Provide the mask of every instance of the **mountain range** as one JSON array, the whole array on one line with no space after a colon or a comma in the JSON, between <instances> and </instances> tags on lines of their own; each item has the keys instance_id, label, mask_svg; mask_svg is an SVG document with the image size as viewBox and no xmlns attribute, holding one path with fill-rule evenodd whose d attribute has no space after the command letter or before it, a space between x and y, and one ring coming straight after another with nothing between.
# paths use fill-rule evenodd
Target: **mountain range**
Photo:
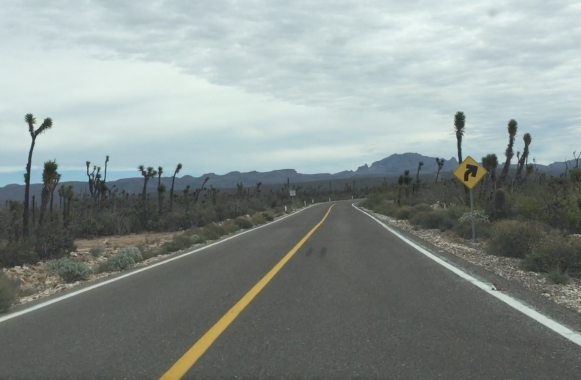
<instances>
[{"instance_id":1,"label":"mountain range","mask_svg":"<svg viewBox=\"0 0 581 380\"><path fill-rule=\"evenodd\" d=\"M369 184L379 182L377 177L386 177L391 182L407 169L415 177L419 161L424 163L420 173L423 177L434 176L437 171L436 158L422 155L417 153L405 153L401 154L393 154L381 160L374 162L369 166L365 164L354 170L347 170L335 173L302 174L293 169L283 169L266 172L253 171L244 173L233 171L223 175L208 173L198 177L186 175L175 179L175 191L184 190L188 185L193 189L200 187L205 178L209 178L206 187L212 186L216 188L229 189L236 188L236 183L241 183L246 187L253 187L261 181L263 188L286 183L288 179L293 184L297 184L330 182L333 188L342 188L345 182L360 181L365 178L377 178L374 182L364 181ZM130 194L141 192L143 187L143 177L133 177L107 182L110 189L124 190ZM5 200L22 200L24 196L24 184L12 184L0 188L0 203L4 204ZM556 162L549 165L537 165L538 169L550 175L558 175L565 170L565 162ZM447 159L441 172L442 176L447 177L459 165L455 157ZM76 192L88 192L88 183L84 181L61 182L65 185L73 185ZM39 201L42 184L31 184L31 196L35 195ZM147 191L155 191L157 186L157 179L151 179L148 184ZM172 177L163 177L161 181L169 189L171 184ZM568 161L569 167L575 166L575 161ZM499 169L504 164L500 162ZM517 166L511 165L512 169Z\"/></svg>"}]
</instances>

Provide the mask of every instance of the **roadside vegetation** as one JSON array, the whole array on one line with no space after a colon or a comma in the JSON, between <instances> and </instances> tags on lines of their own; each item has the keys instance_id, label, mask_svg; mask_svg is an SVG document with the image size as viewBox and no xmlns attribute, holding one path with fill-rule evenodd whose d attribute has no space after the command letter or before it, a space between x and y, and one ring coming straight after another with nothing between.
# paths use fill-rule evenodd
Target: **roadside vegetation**
<instances>
[{"instance_id":1,"label":"roadside vegetation","mask_svg":"<svg viewBox=\"0 0 581 380\"><path fill-rule=\"evenodd\" d=\"M42 190L40 199L30 195L31 168L34 163L34 147L41 143L43 135L53 129L53 120L46 117L39 127L33 114L27 114L24 119L31 141L24 178L25 192L23 201L4 201L0 210L0 312L5 312L15 298L23 294L18 285L3 273L8 268L46 263L47 274L59 276L64 282L71 283L87 279L91 274L129 269L141 261L186 249L195 245L218 239L223 236L269 222L291 210L293 206L290 190L296 191L294 203L297 207L316 202L364 196L372 190L368 187L357 189L354 181L346 181L343 189L333 189L322 186L305 188L286 182L277 190L263 191L261 183L249 185L238 183L235 189L215 189L208 177L199 188L174 189L175 178L184 167L180 162L169 174L172 180L169 189L160 181L166 173L163 167L136 165L136 171L143 179L142 191L131 194L107 184L107 172L111 158L106 155L102 167L85 161L88 192L61 184L64 179L58 171L59 165L56 159L44 162L42 174ZM153 249L141 247L125 247L112 256L92 267L70 254L76 250L75 240L151 232L177 232L173 239ZM95 248L90 253L95 259L103 254L103 249ZM153 180L157 191L147 192L147 186Z\"/></svg>"},{"instance_id":2,"label":"roadside vegetation","mask_svg":"<svg viewBox=\"0 0 581 380\"><path fill-rule=\"evenodd\" d=\"M508 143L504 153L505 162L501 165L496 154L491 153L483 157L480 163L488 172L473 190L474 204L474 217L477 240L485 245L488 254L521 259L523 269L545 274L550 281L560 284L567 283L569 276L581 277L581 241L577 235L581 233L581 169L579 165L579 156L573 151L574 165L568 165L560 176L548 176L537 169L535 163L529 163L532 136L526 132L522 138L522 151L517 150L518 123L511 119L507 125ZM434 229L468 240L472 240L472 234L469 193L461 182L455 178L442 178L439 173L445 166L445 161L437 158L438 172L433 181L420 180L419 173L424 163L419 162L417 168L404 168L395 186L385 183L373 191L361 205L376 212L400 220L408 220L415 228ZM466 130L466 117L461 111L454 116L454 126L456 134L458 161L463 161L462 143ZM409 173L417 169L415 178Z\"/></svg>"}]
</instances>

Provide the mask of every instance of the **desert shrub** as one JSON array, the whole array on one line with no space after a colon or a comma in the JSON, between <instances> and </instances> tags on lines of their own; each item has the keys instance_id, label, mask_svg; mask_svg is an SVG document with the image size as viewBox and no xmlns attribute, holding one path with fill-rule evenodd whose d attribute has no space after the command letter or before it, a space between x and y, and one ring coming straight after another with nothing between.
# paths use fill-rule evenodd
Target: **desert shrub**
<instances>
[{"instance_id":1,"label":"desert shrub","mask_svg":"<svg viewBox=\"0 0 581 380\"><path fill-rule=\"evenodd\" d=\"M369 209L373 209L377 206L379 206L382 202L384 197L382 194L378 193L373 193L368 196L366 200L362 201L360 205L365 208Z\"/></svg>"},{"instance_id":2,"label":"desert shrub","mask_svg":"<svg viewBox=\"0 0 581 380\"><path fill-rule=\"evenodd\" d=\"M412 215L410 221L411 224L427 229L447 229L452 227L451 221L447 218L445 214L436 211L428 212L421 211Z\"/></svg>"},{"instance_id":3,"label":"desert shrub","mask_svg":"<svg viewBox=\"0 0 581 380\"><path fill-rule=\"evenodd\" d=\"M226 222L228 223L224 223L222 227L223 227L226 235L231 234L236 232L240 229L239 228L234 222Z\"/></svg>"},{"instance_id":4,"label":"desert shrub","mask_svg":"<svg viewBox=\"0 0 581 380\"><path fill-rule=\"evenodd\" d=\"M0 246L0 267L5 267L20 266L24 264L28 264L37 263L40 259L34 248L34 243L30 240L21 240L23 241L9 243L3 246Z\"/></svg>"},{"instance_id":5,"label":"desert shrub","mask_svg":"<svg viewBox=\"0 0 581 380\"><path fill-rule=\"evenodd\" d=\"M266 221L270 222L274 220L274 216L270 213L267 212L263 213L263 215Z\"/></svg>"},{"instance_id":6,"label":"desert shrub","mask_svg":"<svg viewBox=\"0 0 581 380\"><path fill-rule=\"evenodd\" d=\"M98 263L93 266L93 272L99 274L99 273L103 273L109 271L109 265L107 261L103 261Z\"/></svg>"},{"instance_id":7,"label":"desert shrub","mask_svg":"<svg viewBox=\"0 0 581 380\"><path fill-rule=\"evenodd\" d=\"M17 296L16 288L14 285L0 269L0 313L5 313L16 300Z\"/></svg>"},{"instance_id":8,"label":"desert shrub","mask_svg":"<svg viewBox=\"0 0 581 380\"><path fill-rule=\"evenodd\" d=\"M486 249L489 254L508 257L524 258L526 254L530 252L532 245L540 241L546 232L536 223L511 220L498 221L492 226L490 239Z\"/></svg>"},{"instance_id":9,"label":"desert shrub","mask_svg":"<svg viewBox=\"0 0 581 380\"><path fill-rule=\"evenodd\" d=\"M94 257L99 257L105 251L104 248L100 247L94 247L89 250L89 253Z\"/></svg>"},{"instance_id":10,"label":"desert shrub","mask_svg":"<svg viewBox=\"0 0 581 380\"><path fill-rule=\"evenodd\" d=\"M250 220L242 218L238 218L235 220L235 224L241 229L249 229L253 227L253 223Z\"/></svg>"},{"instance_id":11,"label":"desert shrub","mask_svg":"<svg viewBox=\"0 0 581 380\"><path fill-rule=\"evenodd\" d=\"M131 268L135 265L135 261L133 257L126 252L119 252L107 260L108 269L111 271L121 271L126 270Z\"/></svg>"},{"instance_id":12,"label":"desert shrub","mask_svg":"<svg viewBox=\"0 0 581 380\"><path fill-rule=\"evenodd\" d=\"M62 278L65 282L70 283L74 282L88 279L92 271L90 267L85 263L73 260L69 258L60 258L62 259L51 260L46 263L46 270L48 274L53 275L55 274Z\"/></svg>"},{"instance_id":13,"label":"desert shrub","mask_svg":"<svg viewBox=\"0 0 581 380\"><path fill-rule=\"evenodd\" d=\"M433 211L432 207L429 205L425 203L421 203L411 207L412 211L411 209L412 214L414 214L420 212L425 212L427 213Z\"/></svg>"},{"instance_id":14,"label":"desert shrub","mask_svg":"<svg viewBox=\"0 0 581 380\"><path fill-rule=\"evenodd\" d=\"M471 222L458 222L453 227L453 231L460 237L464 239L472 239L472 227ZM475 222L475 232L476 238L489 238L491 229L491 223L487 222Z\"/></svg>"},{"instance_id":15,"label":"desert shrub","mask_svg":"<svg viewBox=\"0 0 581 380\"><path fill-rule=\"evenodd\" d=\"M205 227L199 231L199 235L206 241L216 240L223 236L227 234L227 233L224 227L213 224L210 224Z\"/></svg>"},{"instance_id":16,"label":"desert shrub","mask_svg":"<svg viewBox=\"0 0 581 380\"><path fill-rule=\"evenodd\" d=\"M395 210L394 217L399 220L406 220L410 218L411 214L411 207L407 206L402 206Z\"/></svg>"},{"instance_id":17,"label":"desert shrub","mask_svg":"<svg viewBox=\"0 0 581 380\"><path fill-rule=\"evenodd\" d=\"M266 223L266 219L262 213L258 213L254 215L253 215L251 219L251 223L254 225L261 225Z\"/></svg>"},{"instance_id":18,"label":"desert shrub","mask_svg":"<svg viewBox=\"0 0 581 380\"><path fill-rule=\"evenodd\" d=\"M143 259L141 252L138 247L125 247L118 250L117 254L126 254L133 258L134 262L136 263L142 261Z\"/></svg>"},{"instance_id":19,"label":"desert shrub","mask_svg":"<svg viewBox=\"0 0 581 380\"><path fill-rule=\"evenodd\" d=\"M525 257L523 261L523 268L527 270L538 272L550 272L559 269L562 273L567 272L574 275L581 275L581 242L567 238L558 234L553 233L546 236L539 242L532 247L530 252Z\"/></svg>"},{"instance_id":20,"label":"desert shrub","mask_svg":"<svg viewBox=\"0 0 581 380\"><path fill-rule=\"evenodd\" d=\"M384 202L371 209L376 213L388 216L395 216L395 214L399 208L396 204L389 202Z\"/></svg>"},{"instance_id":21,"label":"desert shrub","mask_svg":"<svg viewBox=\"0 0 581 380\"><path fill-rule=\"evenodd\" d=\"M195 234L190 236L190 239L193 244L198 244L203 243L203 242L202 238L199 235Z\"/></svg>"},{"instance_id":22,"label":"desert shrub","mask_svg":"<svg viewBox=\"0 0 581 380\"><path fill-rule=\"evenodd\" d=\"M174 252L182 250L191 247L193 244L191 238L186 235L179 235L174 237L171 241L167 242L162 245L168 252Z\"/></svg>"},{"instance_id":23,"label":"desert shrub","mask_svg":"<svg viewBox=\"0 0 581 380\"><path fill-rule=\"evenodd\" d=\"M57 259L67 255L72 251L76 250L71 232L68 230L61 227L56 224L47 224L43 229L39 236L37 236L35 247L36 252L41 260L50 259Z\"/></svg>"},{"instance_id":24,"label":"desert shrub","mask_svg":"<svg viewBox=\"0 0 581 380\"><path fill-rule=\"evenodd\" d=\"M547 278L556 284L567 284L569 280L569 278L566 273L562 272L559 268L551 270L547 275Z\"/></svg>"}]
</instances>

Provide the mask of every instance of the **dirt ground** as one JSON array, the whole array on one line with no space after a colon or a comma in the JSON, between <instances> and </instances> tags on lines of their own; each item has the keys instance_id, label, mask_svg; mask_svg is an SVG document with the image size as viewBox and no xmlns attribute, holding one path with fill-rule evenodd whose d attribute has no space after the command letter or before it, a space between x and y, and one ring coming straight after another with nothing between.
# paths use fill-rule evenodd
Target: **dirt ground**
<instances>
[{"instance_id":1,"label":"dirt ground","mask_svg":"<svg viewBox=\"0 0 581 380\"><path fill-rule=\"evenodd\" d=\"M85 249L89 249L97 247L101 247L106 248L106 247L117 248L132 246L136 246L142 244L150 244L171 239L179 233L175 232L168 232L164 233L152 232L151 233L131 234L132 235L100 237L91 239L80 239L75 241L78 250Z\"/></svg>"}]
</instances>

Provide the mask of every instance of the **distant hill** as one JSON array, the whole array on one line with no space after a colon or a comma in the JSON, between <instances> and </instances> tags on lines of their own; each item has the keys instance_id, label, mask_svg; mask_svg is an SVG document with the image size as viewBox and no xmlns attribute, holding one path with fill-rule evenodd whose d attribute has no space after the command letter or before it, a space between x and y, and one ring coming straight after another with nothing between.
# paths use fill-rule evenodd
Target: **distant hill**
<instances>
[{"instance_id":1,"label":"distant hill","mask_svg":"<svg viewBox=\"0 0 581 380\"><path fill-rule=\"evenodd\" d=\"M382 177L387 177L390 182L406 170L410 170L411 174L415 175L419 162L425 163L420 172L421 176L434 175L437 171L436 158L413 153L405 153L401 154L393 154L381 160L374 162L369 166L365 164L354 170L347 170L336 173L302 174L293 169L283 169L266 172L253 171L244 173L233 171L223 175L210 173L197 177L186 175L175 180L175 191L184 190L188 185L193 189L201 186L205 178L209 178L207 186L224 189L236 188L236 183L241 183L246 187L252 187L261 182L263 188L286 183L287 179L293 184L300 184L304 185L309 183L328 186L329 181L333 189L342 188L345 182L355 180L362 184L370 184L380 183L379 180L364 180L365 178ZM108 182L108 187L123 190L131 194L141 192L143 187L143 177L133 177ZM6 200L22 200L24 196L24 184L12 184L0 188L0 207L3 207ZM537 165L540 170L552 175L557 175L565 170L565 162L556 162L547 166ZM457 168L458 164L456 158L452 157L445 161L442 171L443 176ZM73 181L61 183L67 185L73 185L76 192L88 192L88 182ZM35 195L40 201L41 184L31 184L31 196ZM157 186L157 179L149 181L147 191L154 192ZM163 177L162 182L168 189L171 185L171 177ZM568 161L569 167L575 167L574 161ZM500 171L503 163L498 166Z\"/></svg>"}]
</instances>

